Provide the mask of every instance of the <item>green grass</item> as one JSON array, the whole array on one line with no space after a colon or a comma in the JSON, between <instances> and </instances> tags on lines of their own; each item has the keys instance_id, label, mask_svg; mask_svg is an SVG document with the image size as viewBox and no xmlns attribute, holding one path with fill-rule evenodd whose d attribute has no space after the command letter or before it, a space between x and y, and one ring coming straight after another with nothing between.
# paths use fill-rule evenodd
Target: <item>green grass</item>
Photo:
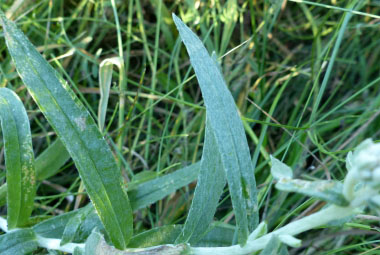
<instances>
[{"instance_id":1,"label":"green grass","mask_svg":"<svg viewBox=\"0 0 380 255\"><path fill-rule=\"evenodd\" d=\"M0 235L0 246L12 240L25 243L24 248L10 245L14 253L49 254L45 248L35 246L35 236L58 239L68 243L101 242L102 237L98 232L106 235L106 241L120 249L143 247L186 241L199 246L227 246L244 243L258 223L252 206L257 202L260 222L266 220L269 232L320 210L326 202L297 193L289 193L276 189L271 170L271 154L292 168L294 177L305 180L343 180L347 172L345 164L347 153L368 137L379 141L380 73L379 23L380 5L378 1L352 1L332 0L304 1L293 0L283 1L260 0L248 1L127 1L109 0L79 1L24 1L19 7L11 1L1 1L0 7L17 25L49 63L63 78L79 101L56 113L53 101L69 102L71 92L62 89L61 95L49 98L37 91L45 85L35 80L27 82L34 74L30 69L20 70L20 66L27 66L26 53L21 53L13 63L1 28L0 85L14 91L22 101L29 118L35 162L36 193L30 220L28 209L16 221L17 215L9 215L6 198L7 190L14 187L8 177L7 144L2 141L0 180L0 216L12 221L11 227L31 227ZM366 217L362 215L377 215L376 210L368 209L344 224L319 228L297 235L303 242L299 248L289 248L289 254L377 254L379 218ZM201 39L210 55L215 50L215 55L207 60L204 52L187 50L194 42L182 42L172 17L173 12ZM209 75L214 83L219 69L232 96L222 87L211 88L201 82ZM85 115L92 133L81 134L81 123L78 118ZM70 134L62 123L76 127L76 132ZM99 82L99 75L106 74L111 82ZM99 68L102 62L115 65L107 70ZM100 137L102 133L106 139L95 143L90 137ZM2 134L6 142L5 122L2 116ZM112 173L104 173L103 164L109 164ZM98 180L94 183L94 169L98 169ZM214 228L204 236L209 222ZM121 192L120 176L127 192ZM241 122L233 106L235 101ZM225 157L231 150L236 156ZM58 120L59 116L66 116L66 120ZM223 137L229 133L230 141ZM240 191L248 186L247 193ZM121 234L112 233L117 228ZM57 140L57 133L64 145ZM103 204L110 197L109 205Z\"/></svg>"}]
</instances>

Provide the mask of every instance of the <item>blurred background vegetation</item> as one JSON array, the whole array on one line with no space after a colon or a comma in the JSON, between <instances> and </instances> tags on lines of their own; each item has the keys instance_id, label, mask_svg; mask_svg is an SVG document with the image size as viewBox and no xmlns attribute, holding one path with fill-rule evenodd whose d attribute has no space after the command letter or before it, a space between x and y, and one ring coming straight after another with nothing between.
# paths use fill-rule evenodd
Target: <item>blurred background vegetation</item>
<instances>
[{"instance_id":1,"label":"blurred background vegetation","mask_svg":"<svg viewBox=\"0 0 380 255\"><path fill-rule=\"evenodd\" d=\"M319 0L315 1L287 0L168 1L164 0L116 1L117 17L109 0L2 0L0 6L18 25L44 56L65 79L86 105L96 120L99 101L99 64L104 59L119 56L118 32L121 36L122 53L125 63L126 90L120 90L118 69L114 68L106 121L106 134L119 161L126 181L143 181L175 170L198 161L201 155L204 135L205 115L201 94L184 47L181 43L170 14L175 13L201 37L210 53L215 52L226 81L234 97L244 122L251 151L259 193L260 216L273 230L294 218L309 214L324 206L321 202L298 195L281 193L273 189L268 163L270 153L294 168L296 176L308 179L322 178L343 179L345 172L345 154L366 138L380 139L380 111L380 0ZM342 227L316 230L303 234L303 246L291 254L378 254L378 219L361 215ZM39 184L35 215L55 215L81 207L89 202L82 195L83 187L73 164L70 160L60 173ZM0 86L13 89L22 99L31 121L35 154L38 155L55 140L55 133L37 107L18 76L7 52L4 38L0 38ZM183 223L188 212L195 183L146 209L140 210L135 216L135 233L158 226ZM234 224L233 213L227 189L216 214L216 220ZM120 121L119 104L125 97L124 118ZM0 174L0 183L5 181L4 162ZM0 157L3 163L3 149Z\"/></svg>"}]
</instances>

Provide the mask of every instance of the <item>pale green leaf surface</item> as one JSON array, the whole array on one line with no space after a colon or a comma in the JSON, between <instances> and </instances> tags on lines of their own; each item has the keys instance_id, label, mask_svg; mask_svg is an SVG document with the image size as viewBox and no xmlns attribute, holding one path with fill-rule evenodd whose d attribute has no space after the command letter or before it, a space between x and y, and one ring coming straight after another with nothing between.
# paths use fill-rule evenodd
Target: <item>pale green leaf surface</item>
<instances>
[{"instance_id":1,"label":"pale green leaf surface","mask_svg":"<svg viewBox=\"0 0 380 255\"><path fill-rule=\"evenodd\" d=\"M7 88L0 88L0 112L1 124L4 142L5 152L6 176L7 186L9 187L7 195L7 220L9 229L25 226L28 222L29 217L32 213L34 201L36 176L35 177L34 157L29 120L23 104L16 94Z\"/></svg>"},{"instance_id":2,"label":"pale green leaf surface","mask_svg":"<svg viewBox=\"0 0 380 255\"><path fill-rule=\"evenodd\" d=\"M261 222L254 231L250 234L248 238L248 242L253 241L266 234L267 234L268 229L266 222Z\"/></svg>"},{"instance_id":3,"label":"pale green leaf surface","mask_svg":"<svg viewBox=\"0 0 380 255\"><path fill-rule=\"evenodd\" d=\"M222 247L231 246L234 239L235 231L235 229L230 227L226 227L221 224L216 225L216 227L213 223L210 227L211 229L207 234L202 237L202 239L197 242L194 246L199 247Z\"/></svg>"},{"instance_id":4,"label":"pale green leaf surface","mask_svg":"<svg viewBox=\"0 0 380 255\"><path fill-rule=\"evenodd\" d=\"M84 249L80 248L81 247L76 247L74 250L73 255L84 255Z\"/></svg>"},{"instance_id":5,"label":"pale green leaf surface","mask_svg":"<svg viewBox=\"0 0 380 255\"><path fill-rule=\"evenodd\" d=\"M35 225L31 228L35 231L35 233L43 237L48 238L55 238L59 239L62 238L63 233L68 222L68 221L78 213L78 211L82 210L84 209L80 209L78 210L69 212L56 216L53 217Z\"/></svg>"},{"instance_id":6,"label":"pale green leaf surface","mask_svg":"<svg viewBox=\"0 0 380 255\"><path fill-rule=\"evenodd\" d=\"M0 255L21 255L28 254L34 251L38 248L35 234L32 229L20 229L1 235L0 236Z\"/></svg>"},{"instance_id":7,"label":"pale green leaf surface","mask_svg":"<svg viewBox=\"0 0 380 255\"><path fill-rule=\"evenodd\" d=\"M278 237L282 243L283 243L291 247L300 247L302 242L301 240L294 237L290 235L279 235Z\"/></svg>"},{"instance_id":8,"label":"pale green leaf surface","mask_svg":"<svg viewBox=\"0 0 380 255\"><path fill-rule=\"evenodd\" d=\"M248 237L249 232L255 228L258 222L257 193L253 167L251 163L250 154L243 125L240 118L234 101L217 66L197 36L177 17L173 13L173 18L182 39L187 49L191 63L194 69L201 89L209 120L215 135L217 146L226 175L236 219L238 231L238 239L240 244L245 244Z\"/></svg>"},{"instance_id":9,"label":"pale green leaf surface","mask_svg":"<svg viewBox=\"0 0 380 255\"><path fill-rule=\"evenodd\" d=\"M271 162L272 164L271 169L271 173L274 178L278 180L285 178L292 179L293 177L293 172L291 168L282 162L271 155L270 156Z\"/></svg>"},{"instance_id":10,"label":"pale green leaf surface","mask_svg":"<svg viewBox=\"0 0 380 255\"><path fill-rule=\"evenodd\" d=\"M192 202L191 207L182 232L178 237L175 243L195 243L200 240L207 230L209 225L212 221L218 204L219 199L223 192L226 181L222 163L218 152L216 140L209 120L207 118L205 132L205 139L202 156L200 167L200 172L198 177L197 184Z\"/></svg>"},{"instance_id":11,"label":"pale green leaf surface","mask_svg":"<svg viewBox=\"0 0 380 255\"><path fill-rule=\"evenodd\" d=\"M105 123L105 121L107 110L109 96L112 77L113 69L113 65L117 65L120 69L121 65L119 57L115 57L113 58L109 58L102 61L99 68L99 78L100 98L98 110L98 125L100 130L103 131Z\"/></svg>"},{"instance_id":12,"label":"pale green leaf surface","mask_svg":"<svg viewBox=\"0 0 380 255\"><path fill-rule=\"evenodd\" d=\"M288 249L286 245L282 244L279 250L278 255L289 255Z\"/></svg>"},{"instance_id":13,"label":"pale green leaf surface","mask_svg":"<svg viewBox=\"0 0 380 255\"><path fill-rule=\"evenodd\" d=\"M283 191L291 192L295 192L299 193L313 197L341 206L347 206L349 203L344 197L342 193L343 186L341 182L335 181L328 181L324 180L314 181L308 181L297 179L287 179L283 178L276 184L276 188Z\"/></svg>"},{"instance_id":14,"label":"pale green leaf surface","mask_svg":"<svg viewBox=\"0 0 380 255\"><path fill-rule=\"evenodd\" d=\"M37 51L22 32L11 22L5 18L4 14L0 15L8 48L16 66L18 72L36 103L54 129L73 159L86 188L88 194L114 245L121 249L125 248L132 234L132 211L126 194L122 187L121 175L111 151L108 145L100 133L93 119L68 85Z\"/></svg>"},{"instance_id":15,"label":"pale green leaf surface","mask_svg":"<svg viewBox=\"0 0 380 255\"><path fill-rule=\"evenodd\" d=\"M280 247L281 243L279 239L276 235L272 235L272 236L265 248L261 251L260 255L277 255Z\"/></svg>"},{"instance_id":16,"label":"pale green leaf surface","mask_svg":"<svg viewBox=\"0 0 380 255\"><path fill-rule=\"evenodd\" d=\"M69 219L63 233L62 238L60 244L62 246L74 240L76 232L77 232L82 222L83 222L90 212L92 212L93 207L89 205L88 205L76 213L76 215Z\"/></svg>"},{"instance_id":17,"label":"pale green leaf surface","mask_svg":"<svg viewBox=\"0 0 380 255\"><path fill-rule=\"evenodd\" d=\"M351 171L353 164L352 162L353 154L351 150L347 155L346 158L346 167L347 171Z\"/></svg>"}]
</instances>

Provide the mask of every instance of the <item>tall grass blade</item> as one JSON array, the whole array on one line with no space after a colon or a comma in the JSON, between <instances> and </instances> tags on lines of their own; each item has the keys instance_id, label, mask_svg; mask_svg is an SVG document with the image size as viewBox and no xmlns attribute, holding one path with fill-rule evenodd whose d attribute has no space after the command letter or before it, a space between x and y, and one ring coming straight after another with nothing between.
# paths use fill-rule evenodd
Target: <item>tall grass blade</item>
<instances>
[{"instance_id":1,"label":"tall grass blade","mask_svg":"<svg viewBox=\"0 0 380 255\"><path fill-rule=\"evenodd\" d=\"M197 184L189 213L182 232L176 241L178 243L189 243L193 244L200 240L207 230L213 219L218 203L219 199L223 192L223 188L226 182L223 167L218 149L214 131L213 131L209 120L207 120L206 125L204 147L200 167L200 171Z\"/></svg>"},{"instance_id":2,"label":"tall grass blade","mask_svg":"<svg viewBox=\"0 0 380 255\"><path fill-rule=\"evenodd\" d=\"M111 151L108 145L100 133L93 119L74 93L65 82L36 50L23 33L1 13L0 16L7 45L18 72L35 101L67 149L73 160L85 185L88 194L99 216L115 247L121 249L125 248L132 234L132 212L127 195L122 187L121 175Z\"/></svg>"},{"instance_id":3,"label":"tall grass blade","mask_svg":"<svg viewBox=\"0 0 380 255\"><path fill-rule=\"evenodd\" d=\"M231 39L232 34L236 25L237 20L239 15L237 1L235 0L228 0L225 4L222 15L221 14L221 19L224 24L223 28L223 32L219 54L221 55L224 54Z\"/></svg>"},{"instance_id":4,"label":"tall grass blade","mask_svg":"<svg viewBox=\"0 0 380 255\"><path fill-rule=\"evenodd\" d=\"M16 94L7 88L0 88L0 116L4 142L5 152L6 174L6 179L8 188L7 199L7 215L8 229L25 226L32 212L33 208L35 192L35 184L36 180L34 162L34 157L29 120L23 104Z\"/></svg>"},{"instance_id":5,"label":"tall grass blade","mask_svg":"<svg viewBox=\"0 0 380 255\"><path fill-rule=\"evenodd\" d=\"M243 126L234 102L233 98L226 85L222 75L215 62L210 56L200 40L180 19L173 14L173 18L182 39L187 49L191 63L195 71L202 93L206 107L208 119L211 125L216 141L217 147L226 176L230 192L236 220L238 232L238 240L241 245L245 244L247 240L249 232L253 231L258 222L257 193L253 167L251 163L250 154Z\"/></svg>"}]
</instances>

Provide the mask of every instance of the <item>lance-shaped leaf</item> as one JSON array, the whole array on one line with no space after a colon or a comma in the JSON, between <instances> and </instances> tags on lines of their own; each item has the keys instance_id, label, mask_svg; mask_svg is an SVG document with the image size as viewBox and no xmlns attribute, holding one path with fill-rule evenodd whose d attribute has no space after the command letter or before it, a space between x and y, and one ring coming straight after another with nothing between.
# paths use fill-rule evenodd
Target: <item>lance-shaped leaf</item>
<instances>
[{"instance_id":1,"label":"lance-shaped leaf","mask_svg":"<svg viewBox=\"0 0 380 255\"><path fill-rule=\"evenodd\" d=\"M128 188L128 194L130 198L132 207L134 211L147 206L165 197L174 192L178 189L189 184L194 181L197 177L199 172L200 163L198 162L191 165L181 169L174 172L152 180L139 184L130 190Z\"/></svg>"},{"instance_id":2,"label":"lance-shaped leaf","mask_svg":"<svg viewBox=\"0 0 380 255\"><path fill-rule=\"evenodd\" d=\"M23 104L16 94L7 88L0 88L0 115L5 149L6 179L8 188L7 199L7 206L8 210L7 219L9 229L26 225L33 209L35 190L35 179L34 156L32 144L29 120Z\"/></svg>"},{"instance_id":3,"label":"lance-shaped leaf","mask_svg":"<svg viewBox=\"0 0 380 255\"><path fill-rule=\"evenodd\" d=\"M219 199L223 192L223 188L226 182L220 155L218 152L217 145L214 132L213 131L209 120L207 119L205 131L205 139L197 185L195 191L191 207L182 232L176 241L178 243L189 243L193 244L200 240L207 230L209 225L212 221L218 204Z\"/></svg>"},{"instance_id":4,"label":"lance-shaped leaf","mask_svg":"<svg viewBox=\"0 0 380 255\"><path fill-rule=\"evenodd\" d=\"M215 136L217 147L226 176L230 192L236 220L238 232L238 239L240 244L245 244L247 240L249 232L253 231L258 222L257 193L253 167L251 163L250 154L243 125L240 118L233 98L227 87L220 71L214 60L210 56L200 40L180 19L173 14L173 18L182 39L187 49L191 63L195 71L202 93L207 112L208 119L210 123Z\"/></svg>"},{"instance_id":5,"label":"lance-shaped leaf","mask_svg":"<svg viewBox=\"0 0 380 255\"><path fill-rule=\"evenodd\" d=\"M6 41L10 53L16 66L18 72L33 98L67 149L73 160L85 185L88 194L114 245L121 250L125 248L132 234L132 212L127 195L123 189L121 175L111 151L108 145L100 133L92 117L68 85L37 51L22 32L18 29L14 23L6 19L2 12L0 15Z\"/></svg>"}]
</instances>

